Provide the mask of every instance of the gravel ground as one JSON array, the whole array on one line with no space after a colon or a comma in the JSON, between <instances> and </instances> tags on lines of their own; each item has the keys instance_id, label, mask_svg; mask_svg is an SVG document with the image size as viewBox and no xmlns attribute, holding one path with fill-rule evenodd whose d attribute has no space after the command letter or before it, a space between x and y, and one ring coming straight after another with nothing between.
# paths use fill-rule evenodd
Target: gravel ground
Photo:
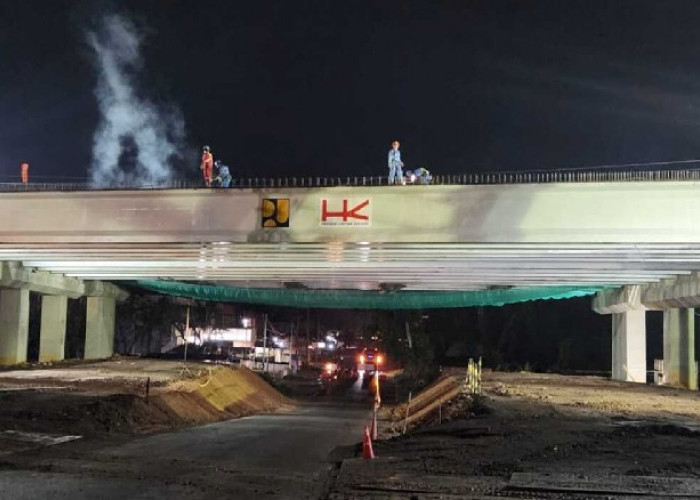
<instances>
[{"instance_id":1,"label":"gravel ground","mask_svg":"<svg viewBox=\"0 0 700 500\"><path fill-rule=\"evenodd\" d=\"M700 498L700 393L685 390L615 382L598 377L578 377L547 374L485 372L482 397L461 396L439 406L440 414L431 413L405 435L397 435L397 421L380 421L380 439L374 443L375 460L362 460L357 444L362 411L368 401L366 391L319 395L317 403L333 402L332 419L322 405L315 410L259 417L254 431L268 437L268 426L277 421L279 430L267 449L244 420L207 426L176 434L164 433L152 443L173 442L185 467L180 469L168 451L160 461L152 461L156 448L143 447L143 457L125 459L99 451L116 446L131 449L144 438L131 434L135 412L142 411L143 381L150 376L154 385L171 384L181 376L181 363L127 359L81 366L7 372L0 373L0 425L0 475L0 482L11 485L18 498L32 498L40 491L58 498L94 498L93 491L118 486L135 498L209 498L213 495L234 498L256 498L261 494L287 498L371 499L400 498L422 499L445 498L526 498L589 499ZM223 468L219 453L230 453L230 460L255 456L244 447L249 444L254 452L284 450L282 464L301 465L294 457L308 457L314 449L314 478L290 474L279 478L279 463L262 458L253 470L243 473L245 461ZM321 438L313 427L321 421L332 439ZM343 437L343 445L324 458L317 451L329 449ZM230 427L233 442L216 434ZM353 421L351 433L335 428ZM464 373L457 371L451 373L459 383ZM391 380L386 381L383 389L391 392ZM290 433L292 421L298 430Z\"/></svg>"},{"instance_id":2,"label":"gravel ground","mask_svg":"<svg viewBox=\"0 0 700 500\"><path fill-rule=\"evenodd\" d=\"M575 377L546 374L484 372L484 395L474 402L464 397L443 408L443 420L440 424L435 417L420 428L403 436L389 432L373 446L378 458L371 461L357 458L343 461L330 494L331 499L362 498L576 498L700 498L700 395L695 391L613 382L599 377ZM382 428L388 431L395 425L384 421Z\"/></svg>"}]
</instances>

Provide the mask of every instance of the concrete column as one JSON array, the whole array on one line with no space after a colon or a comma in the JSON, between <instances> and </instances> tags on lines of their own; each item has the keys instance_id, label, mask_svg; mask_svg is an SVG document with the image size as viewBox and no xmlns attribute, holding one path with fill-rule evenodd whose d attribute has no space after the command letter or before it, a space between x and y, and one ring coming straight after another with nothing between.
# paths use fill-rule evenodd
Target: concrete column
<instances>
[{"instance_id":1,"label":"concrete column","mask_svg":"<svg viewBox=\"0 0 700 500\"><path fill-rule=\"evenodd\" d=\"M99 359L112 357L114 349L114 342L116 299L112 297L98 297L88 296L87 301L86 330L85 352L84 359Z\"/></svg>"},{"instance_id":2,"label":"concrete column","mask_svg":"<svg viewBox=\"0 0 700 500\"><path fill-rule=\"evenodd\" d=\"M695 363L694 326L694 308L683 308L681 309L668 309L664 311L663 337L664 359L663 375L665 384L678 387L683 387L694 390L698 388Z\"/></svg>"},{"instance_id":3,"label":"concrete column","mask_svg":"<svg viewBox=\"0 0 700 500\"><path fill-rule=\"evenodd\" d=\"M640 310L614 314L612 314L612 380L646 383L646 333L645 310Z\"/></svg>"},{"instance_id":4,"label":"concrete column","mask_svg":"<svg viewBox=\"0 0 700 500\"><path fill-rule=\"evenodd\" d=\"M29 291L26 287L16 289L0 289L0 365L11 365L26 362L27 358L29 315Z\"/></svg>"},{"instance_id":5,"label":"concrete column","mask_svg":"<svg viewBox=\"0 0 700 500\"><path fill-rule=\"evenodd\" d=\"M64 352L66 331L67 313L67 305L68 297L59 295L42 295L39 362L50 362L63 360L65 356Z\"/></svg>"}]
</instances>

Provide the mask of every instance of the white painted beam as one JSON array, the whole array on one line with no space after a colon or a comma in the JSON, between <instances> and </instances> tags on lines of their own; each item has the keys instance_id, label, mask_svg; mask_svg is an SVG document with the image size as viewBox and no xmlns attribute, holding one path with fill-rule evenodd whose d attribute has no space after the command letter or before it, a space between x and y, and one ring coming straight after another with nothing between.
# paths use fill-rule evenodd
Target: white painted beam
<instances>
[{"instance_id":1,"label":"white painted beam","mask_svg":"<svg viewBox=\"0 0 700 500\"><path fill-rule=\"evenodd\" d=\"M154 243L213 242L266 243L363 242L410 243L582 243L694 243L700 241L700 225L696 224L696 214L700 212L700 182L666 181L662 182L626 182L459 186L353 187L238 189L221 192L210 190L165 190L5 193L0 200L0 210L6 222L0 230L0 243L58 242L69 243L149 242ZM261 210L263 199L284 198L290 201L290 224L288 228L263 228ZM369 218L358 226L329 225L322 220L324 199L329 211L339 211L346 200L349 208L365 201L370 202L361 213ZM329 221L334 224L343 221L337 217Z\"/></svg>"}]
</instances>

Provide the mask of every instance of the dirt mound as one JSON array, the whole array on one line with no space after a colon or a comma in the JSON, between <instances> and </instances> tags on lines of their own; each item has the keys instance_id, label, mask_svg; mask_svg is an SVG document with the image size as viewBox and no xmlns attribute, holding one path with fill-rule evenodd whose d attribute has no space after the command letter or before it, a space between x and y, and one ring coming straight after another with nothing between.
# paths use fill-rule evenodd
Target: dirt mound
<instances>
[{"instance_id":1,"label":"dirt mound","mask_svg":"<svg viewBox=\"0 0 700 500\"><path fill-rule=\"evenodd\" d=\"M73 387L58 390L50 388L6 391L0 393L0 430L17 430L88 435L118 433L149 432L234 418L254 413L274 411L291 402L249 369L217 366L201 370L202 375L190 380L170 382L152 389L149 394L108 394L81 393Z\"/></svg>"},{"instance_id":2,"label":"dirt mound","mask_svg":"<svg viewBox=\"0 0 700 500\"><path fill-rule=\"evenodd\" d=\"M202 422L238 417L259 412L273 411L292 402L276 390L255 373L245 367L235 368L216 366L196 380L174 382L156 390L152 398L155 402L185 421Z\"/></svg>"}]
</instances>

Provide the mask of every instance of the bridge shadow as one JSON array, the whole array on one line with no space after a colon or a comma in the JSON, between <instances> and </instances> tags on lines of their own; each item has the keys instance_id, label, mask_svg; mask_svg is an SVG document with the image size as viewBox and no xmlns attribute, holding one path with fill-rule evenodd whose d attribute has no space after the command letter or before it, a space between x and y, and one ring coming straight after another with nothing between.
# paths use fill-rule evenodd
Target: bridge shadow
<instances>
[{"instance_id":1,"label":"bridge shadow","mask_svg":"<svg viewBox=\"0 0 700 500\"><path fill-rule=\"evenodd\" d=\"M460 196L451 196L449 202L452 206L453 219L450 224L454 229L455 236L460 242L471 243L515 243L524 241L525 232L522 227L522 222L533 202L533 191L530 185L492 185L487 186L459 186Z\"/></svg>"}]
</instances>

